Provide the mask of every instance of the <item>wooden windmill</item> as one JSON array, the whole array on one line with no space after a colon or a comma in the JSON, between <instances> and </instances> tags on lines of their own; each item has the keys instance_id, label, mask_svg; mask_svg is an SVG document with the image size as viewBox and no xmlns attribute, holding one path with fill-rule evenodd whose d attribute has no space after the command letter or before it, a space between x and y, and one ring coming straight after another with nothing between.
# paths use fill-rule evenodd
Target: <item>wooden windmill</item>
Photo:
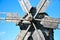
<instances>
[{"instance_id":1,"label":"wooden windmill","mask_svg":"<svg viewBox=\"0 0 60 40\"><path fill-rule=\"evenodd\" d=\"M21 6L25 13L26 13L22 19L21 20L18 14L14 14L13 12L13 14L9 13L7 13L7 17L4 19L9 22L14 22L18 25L16 26L19 26L21 30L19 34L16 39L17 40L54 40L53 35L54 37L53 33L54 35L53 30L54 29L58 28L58 24L60 23L59 20L59 18L55 18L49 17L47 13L45 11L47 8L50 2L49 0L40 0L40 1L37 7L32 7L29 2L28 0L18 0ZM1 15L3 13L1 12L0 12ZM1 18L0 18L1 21L3 19Z\"/></svg>"}]
</instances>

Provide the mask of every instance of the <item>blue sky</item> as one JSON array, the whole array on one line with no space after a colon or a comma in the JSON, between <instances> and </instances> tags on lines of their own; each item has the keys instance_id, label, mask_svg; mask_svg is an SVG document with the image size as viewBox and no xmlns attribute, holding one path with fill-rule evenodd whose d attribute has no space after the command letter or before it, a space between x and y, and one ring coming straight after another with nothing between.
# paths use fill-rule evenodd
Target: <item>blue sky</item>
<instances>
[{"instance_id":1,"label":"blue sky","mask_svg":"<svg viewBox=\"0 0 60 40\"><path fill-rule=\"evenodd\" d=\"M16 26L16 23L9 23L4 20L2 21L0 21L0 40L15 40L15 39L19 32L20 31L19 26ZM23 10L21 8L19 2L18 4L18 0L0 0L0 12L15 12L19 13L19 14L21 18L24 14ZM49 16L57 18L60 18L60 0L50 0L51 2L49 6L46 11L47 14L48 12ZM60 40L60 30L56 29L58 30L54 30L54 39L56 40ZM37 5L39 1L40 0L30 0L32 6L35 6L33 7L37 6ZM5 18L5 16L3 14L2 16ZM0 14L0 16L1 16L1 15ZM60 26L59 25L59 27L60 27Z\"/></svg>"}]
</instances>

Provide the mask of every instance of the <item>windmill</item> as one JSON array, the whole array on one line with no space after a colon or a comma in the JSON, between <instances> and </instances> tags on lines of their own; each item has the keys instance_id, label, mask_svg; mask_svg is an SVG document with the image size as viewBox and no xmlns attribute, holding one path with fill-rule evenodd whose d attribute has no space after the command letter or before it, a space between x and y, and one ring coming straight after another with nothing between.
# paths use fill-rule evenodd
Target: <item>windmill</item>
<instances>
[{"instance_id":1,"label":"windmill","mask_svg":"<svg viewBox=\"0 0 60 40\"><path fill-rule=\"evenodd\" d=\"M53 35L54 37L53 33L54 35L53 30L54 29L58 28L58 24L60 24L59 20L60 20L59 18L55 18L49 17L47 13L45 11L47 8L50 2L49 0L41 0L38 5L37 7L32 7L29 2L28 0L18 0L24 12L26 13L22 19L21 20L19 16L16 12L16 15L15 13L11 13L7 12L6 14L7 14L5 19L8 23L9 22L15 22L17 26L20 26L21 31L20 32L16 39L17 40L54 40ZM0 14L4 13L3 14L6 12L0 12ZM4 19L0 18L0 20L4 20Z\"/></svg>"}]
</instances>

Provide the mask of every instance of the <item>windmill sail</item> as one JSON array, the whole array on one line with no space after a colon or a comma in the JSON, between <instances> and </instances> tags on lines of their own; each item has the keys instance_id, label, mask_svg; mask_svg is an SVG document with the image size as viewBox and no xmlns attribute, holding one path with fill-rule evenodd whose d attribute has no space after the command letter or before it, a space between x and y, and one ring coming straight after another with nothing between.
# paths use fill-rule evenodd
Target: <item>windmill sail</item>
<instances>
[{"instance_id":1,"label":"windmill sail","mask_svg":"<svg viewBox=\"0 0 60 40\"><path fill-rule=\"evenodd\" d=\"M34 15L34 19L38 13L40 13L45 12L45 11L48 6L49 2L49 0L41 0L36 8L37 10L36 14Z\"/></svg>"},{"instance_id":2,"label":"windmill sail","mask_svg":"<svg viewBox=\"0 0 60 40\"><path fill-rule=\"evenodd\" d=\"M41 0L38 5L37 8L37 12L42 13L40 12L45 12L45 11L49 4L50 3L49 0Z\"/></svg>"},{"instance_id":3,"label":"windmill sail","mask_svg":"<svg viewBox=\"0 0 60 40\"><path fill-rule=\"evenodd\" d=\"M58 28L59 20L59 18L45 18L45 19L41 21L41 23L44 27L49 28Z\"/></svg>"},{"instance_id":4,"label":"windmill sail","mask_svg":"<svg viewBox=\"0 0 60 40\"><path fill-rule=\"evenodd\" d=\"M19 0L19 2L24 12L29 13L30 10L32 6L30 4L28 0Z\"/></svg>"},{"instance_id":5,"label":"windmill sail","mask_svg":"<svg viewBox=\"0 0 60 40\"><path fill-rule=\"evenodd\" d=\"M1 15L0 20L4 20L8 22L15 22L16 23L20 21L20 18L18 14L13 12L12 13L10 12L0 12L0 17ZM5 16L4 18L2 17Z\"/></svg>"},{"instance_id":6,"label":"windmill sail","mask_svg":"<svg viewBox=\"0 0 60 40\"><path fill-rule=\"evenodd\" d=\"M20 18L18 14L14 13L7 13L5 20L8 22L15 22L16 23L20 21Z\"/></svg>"}]
</instances>

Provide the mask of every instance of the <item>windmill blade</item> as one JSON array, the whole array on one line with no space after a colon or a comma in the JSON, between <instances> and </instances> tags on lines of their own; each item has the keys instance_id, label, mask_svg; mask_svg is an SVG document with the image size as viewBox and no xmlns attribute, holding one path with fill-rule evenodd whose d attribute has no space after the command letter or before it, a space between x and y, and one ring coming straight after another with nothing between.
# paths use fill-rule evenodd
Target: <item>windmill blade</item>
<instances>
[{"instance_id":1,"label":"windmill blade","mask_svg":"<svg viewBox=\"0 0 60 40\"><path fill-rule=\"evenodd\" d=\"M28 0L19 0L19 2L24 12L29 13L29 12L32 7L29 2Z\"/></svg>"},{"instance_id":2,"label":"windmill blade","mask_svg":"<svg viewBox=\"0 0 60 40\"><path fill-rule=\"evenodd\" d=\"M58 28L58 22L51 22L47 21L43 21L40 23L44 26L42 27L49 28Z\"/></svg>"},{"instance_id":3,"label":"windmill blade","mask_svg":"<svg viewBox=\"0 0 60 40\"><path fill-rule=\"evenodd\" d=\"M59 24L60 24L60 18L51 18L55 21Z\"/></svg>"},{"instance_id":4,"label":"windmill blade","mask_svg":"<svg viewBox=\"0 0 60 40\"><path fill-rule=\"evenodd\" d=\"M32 7L29 1L28 0L24 0L26 6L28 10L29 12Z\"/></svg>"},{"instance_id":5,"label":"windmill blade","mask_svg":"<svg viewBox=\"0 0 60 40\"><path fill-rule=\"evenodd\" d=\"M49 28L56 28L54 29L58 28L58 26L59 22L52 19L50 20L45 20L47 19L42 20L42 21L40 20L42 19L37 19L35 20L40 21L42 22L39 23L42 25L44 26L42 27Z\"/></svg>"},{"instance_id":6,"label":"windmill blade","mask_svg":"<svg viewBox=\"0 0 60 40\"><path fill-rule=\"evenodd\" d=\"M45 12L50 3L49 0L47 0L43 7L42 8L39 12L40 13Z\"/></svg>"},{"instance_id":7,"label":"windmill blade","mask_svg":"<svg viewBox=\"0 0 60 40\"><path fill-rule=\"evenodd\" d=\"M44 12L45 12L45 11L49 4L50 3L49 0L41 0L38 5L37 7L37 11L39 11L39 13Z\"/></svg>"},{"instance_id":8,"label":"windmill blade","mask_svg":"<svg viewBox=\"0 0 60 40\"><path fill-rule=\"evenodd\" d=\"M39 32L34 23L33 24L33 25L35 29L36 35L37 33L38 40L45 40L43 33L42 33L40 29ZM35 34L35 33L34 32L34 34Z\"/></svg>"},{"instance_id":9,"label":"windmill blade","mask_svg":"<svg viewBox=\"0 0 60 40\"><path fill-rule=\"evenodd\" d=\"M26 31L22 40L27 40L26 37L27 39L26 35L28 35L28 30L30 29L31 25L29 25ZM31 33L30 32L30 34L31 34ZM29 36L30 36L30 35L29 34Z\"/></svg>"},{"instance_id":10,"label":"windmill blade","mask_svg":"<svg viewBox=\"0 0 60 40\"><path fill-rule=\"evenodd\" d=\"M5 20L8 22L15 22L16 23L20 21L20 18L18 14L12 13L7 13Z\"/></svg>"},{"instance_id":11,"label":"windmill blade","mask_svg":"<svg viewBox=\"0 0 60 40\"><path fill-rule=\"evenodd\" d=\"M60 24L60 18L52 18L48 17L47 19L47 17L43 19L34 19L41 22L40 23L40 24L47 28L56 28L54 29L58 28L58 24Z\"/></svg>"},{"instance_id":12,"label":"windmill blade","mask_svg":"<svg viewBox=\"0 0 60 40\"><path fill-rule=\"evenodd\" d=\"M38 13L40 13L45 12L45 11L49 4L49 0L41 0L38 5L36 9L37 9L37 11L34 17L35 18Z\"/></svg>"},{"instance_id":13,"label":"windmill blade","mask_svg":"<svg viewBox=\"0 0 60 40\"><path fill-rule=\"evenodd\" d=\"M13 13L10 12L0 12L0 15L2 16L2 13L5 17L4 13L5 15L6 13L6 17L2 18L2 17L0 17L0 20L4 20L8 22L13 22L18 23L20 20L20 18L18 14L16 13L11 12Z\"/></svg>"}]
</instances>

